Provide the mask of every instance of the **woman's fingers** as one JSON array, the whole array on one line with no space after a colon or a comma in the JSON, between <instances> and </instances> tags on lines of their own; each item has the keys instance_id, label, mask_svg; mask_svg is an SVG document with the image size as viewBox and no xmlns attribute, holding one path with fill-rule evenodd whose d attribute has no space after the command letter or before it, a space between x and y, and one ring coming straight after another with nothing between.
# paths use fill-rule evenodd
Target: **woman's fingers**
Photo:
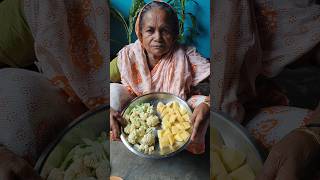
<instances>
[{"instance_id":1,"label":"woman's fingers","mask_svg":"<svg viewBox=\"0 0 320 180\"><path fill-rule=\"evenodd\" d=\"M198 109L196 108L192 114L190 120L191 124L194 124L195 122L196 117L198 113Z\"/></svg>"},{"instance_id":2,"label":"woman's fingers","mask_svg":"<svg viewBox=\"0 0 320 180\"><path fill-rule=\"evenodd\" d=\"M201 113L197 113L194 121L193 129L191 137L191 141L194 141L196 136L197 135L200 124L202 121L203 117Z\"/></svg>"}]
</instances>

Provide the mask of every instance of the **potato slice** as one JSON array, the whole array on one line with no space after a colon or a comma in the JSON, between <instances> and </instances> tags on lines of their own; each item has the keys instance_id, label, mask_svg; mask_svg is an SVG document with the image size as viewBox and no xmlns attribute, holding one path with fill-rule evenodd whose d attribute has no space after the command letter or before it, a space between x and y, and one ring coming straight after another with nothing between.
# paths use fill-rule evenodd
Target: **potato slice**
<instances>
[{"instance_id":1,"label":"potato slice","mask_svg":"<svg viewBox=\"0 0 320 180\"><path fill-rule=\"evenodd\" d=\"M170 116L169 122L172 123L174 123L176 120L177 116L175 115L171 115L173 116Z\"/></svg>"},{"instance_id":2,"label":"potato slice","mask_svg":"<svg viewBox=\"0 0 320 180\"><path fill-rule=\"evenodd\" d=\"M158 137L159 139L163 137L164 131L165 130L158 130L157 133L158 133Z\"/></svg>"},{"instance_id":3,"label":"potato slice","mask_svg":"<svg viewBox=\"0 0 320 180\"><path fill-rule=\"evenodd\" d=\"M183 141L187 141L190 135L187 131L182 130L182 132L181 130L179 134L180 136L183 140Z\"/></svg>"},{"instance_id":4,"label":"potato slice","mask_svg":"<svg viewBox=\"0 0 320 180\"><path fill-rule=\"evenodd\" d=\"M213 152L213 167L210 168L212 168L213 176L218 176L220 174L227 174L227 172L222 162L218 153L217 152Z\"/></svg>"},{"instance_id":5,"label":"potato slice","mask_svg":"<svg viewBox=\"0 0 320 180\"><path fill-rule=\"evenodd\" d=\"M184 120L188 122L190 122L190 118L188 114L184 114L183 117Z\"/></svg>"},{"instance_id":6,"label":"potato slice","mask_svg":"<svg viewBox=\"0 0 320 180\"><path fill-rule=\"evenodd\" d=\"M230 177L231 176L225 173L224 174L220 174L216 176L215 180L234 180ZM241 179L244 180L248 180L246 179Z\"/></svg>"},{"instance_id":7,"label":"potato slice","mask_svg":"<svg viewBox=\"0 0 320 180\"><path fill-rule=\"evenodd\" d=\"M178 129L183 130L185 129L183 125L180 123L175 123L175 125Z\"/></svg>"},{"instance_id":8,"label":"potato slice","mask_svg":"<svg viewBox=\"0 0 320 180\"><path fill-rule=\"evenodd\" d=\"M254 180L255 178L255 176L253 170L248 166L250 165L246 164L242 166L231 173L230 174L230 178L231 176L232 180Z\"/></svg>"},{"instance_id":9,"label":"potato slice","mask_svg":"<svg viewBox=\"0 0 320 180\"><path fill-rule=\"evenodd\" d=\"M184 127L184 130L187 130L191 127L189 122L182 122L182 126Z\"/></svg>"},{"instance_id":10,"label":"potato slice","mask_svg":"<svg viewBox=\"0 0 320 180\"><path fill-rule=\"evenodd\" d=\"M183 107L181 107L180 106L179 111L182 116L186 114L187 114L187 110Z\"/></svg>"},{"instance_id":11,"label":"potato slice","mask_svg":"<svg viewBox=\"0 0 320 180\"><path fill-rule=\"evenodd\" d=\"M183 138L179 135L181 134L175 134L174 137L176 141L182 142L183 140Z\"/></svg>"},{"instance_id":12,"label":"potato slice","mask_svg":"<svg viewBox=\"0 0 320 180\"><path fill-rule=\"evenodd\" d=\"M241 152L231 148L224 146L221 150L220 152L222 161L225 165L228 172L230 172L238 168L242 165L244 164L246 158L244 154L244 153Z\"/></svg>"},{"instance_id":13,"label":"potato slice","mask_svg":"<svg viewBox=\"0 0 320 180\"><path fill-rule=\"evenodd\" d=\"M173 134L177 134L179 132L179 128L177 126L173 125L171 128L172 135Z\"/></svg>"},{"instance_id":14,"label":"potato slice","mask_svg":"<svg viewBox=\"0 0 320 180\"><path fill-rule=\"evenodd\" d=\"M156 108L159 113L161 114L165 108L165 105L161 102L160 101L157 105L157 108Z\"/></svg>"}]
</instances>

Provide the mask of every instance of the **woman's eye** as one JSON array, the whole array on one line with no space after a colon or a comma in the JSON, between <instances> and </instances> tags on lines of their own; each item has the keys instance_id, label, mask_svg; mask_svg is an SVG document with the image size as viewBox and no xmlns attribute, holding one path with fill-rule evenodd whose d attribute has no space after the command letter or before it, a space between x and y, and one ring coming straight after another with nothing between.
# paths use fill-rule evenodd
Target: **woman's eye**
<instances>
[{"instance_id":1,"label":"woman's eye","mask_svg":"<svg viewBox=\"0 0 320 180\"><path fill-rule=\"evenodd\" d=\"M147 29L147 31L145 32L151 33L154 31L151 29Z\"/></svg>"}]
</instances>

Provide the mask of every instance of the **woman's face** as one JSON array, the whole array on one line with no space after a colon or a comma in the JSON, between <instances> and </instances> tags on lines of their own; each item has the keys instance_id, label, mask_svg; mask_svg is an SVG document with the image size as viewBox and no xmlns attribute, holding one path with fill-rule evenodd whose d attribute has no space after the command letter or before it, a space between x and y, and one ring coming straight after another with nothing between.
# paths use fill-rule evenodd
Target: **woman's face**
<instances>
[{"instance_id":1,"label":"woman's face","mask_svg":"<svg viewBox=\"0 0 320 180\"><path fill-rule=\"evenodd\" d=\"M174 44L176 38L174 33L173 32L173 25L169 23L173 20L169 20L169 16L167 15L166 11L160 8L155 8L145 13L142 19L142 32L141 30L142 38L142 44L145 49L146 49L147 53L157 59L160 58L168 52Z\"/></svg>"}]
</instances>

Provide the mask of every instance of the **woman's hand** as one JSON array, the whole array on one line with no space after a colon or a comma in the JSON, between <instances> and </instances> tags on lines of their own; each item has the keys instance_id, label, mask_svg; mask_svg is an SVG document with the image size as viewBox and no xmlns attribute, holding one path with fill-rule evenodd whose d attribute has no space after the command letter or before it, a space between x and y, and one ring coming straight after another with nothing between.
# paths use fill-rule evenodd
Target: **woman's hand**
<instances>
[{"instance_id":1,"label":"woman's hand","mask_svg":"<svg viewBox=\"0 0 320 180\"><path fill-rule=\"evenodd\" d=\"M193 141L195 140L198 133L198 131L200 124L207 120L210 111L210 107L205 103L201 103L195 108L191 117L191 122L193 125L193 131L191 137L191 141Z\"/></svg>"},{"instance_id":2,"label":"woman's hand","mask_svg":"<svg viewBox=\"0 0 320 180\"><path fill-rule=\"evenodd\" d=\"M114 140L120 140L120 130L122 124L123 126L123 122L124 122L122 117L120 113L116 111L111 108L110 109L110 125L112 133L111 135L111 139Z\"/></svg>"},{"instance_id":3,"label":"woman's hand","mask_svg":"<svg viewBox=\"0 0 320 180\"><path fill-rule=\"evenodd\" d=\"M318 154L320 149L320 145L316 142L313 136L305 132L297 131L295 130L286 136L278 143L272 148L265 163L262 171L257 178L257 180L298 180L305 176L306 171L309 164L313 162L310 161L315 158Z\"/></svg>"},{"instance_id":4,"label":"woman's hand","mask_svg":"<svg viewBox=\"0 0 320 180\"><path fill-rule=\"evenodd\" d=\"M0 179L3 180L41 180L41 178L27 162L10 151L3 147L0 147Z\"/></svg>"}]
</instances>

